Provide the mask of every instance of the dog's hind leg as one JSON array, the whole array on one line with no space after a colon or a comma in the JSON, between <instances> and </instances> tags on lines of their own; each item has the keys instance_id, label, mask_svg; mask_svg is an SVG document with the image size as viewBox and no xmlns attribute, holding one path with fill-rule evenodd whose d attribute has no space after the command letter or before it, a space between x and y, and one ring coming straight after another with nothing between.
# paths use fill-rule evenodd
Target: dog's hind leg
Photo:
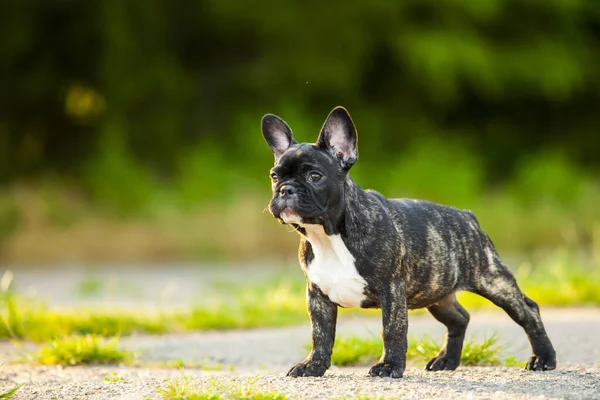
<instances>
[{"instance_id":1,"label":"dog's hind leg","mask_svg":"<svg viewBox=\"0 0 600 400\"><path fill-rule=\"evenodd\" d=\"M429 312L439 321L447 327L447 334L444 346L436 357L430 360L424 368L429 371L448 370L454 370L459 366L466 329L470 318L468 313L458 302L454 293L453 293L442 300L428 307Z\"/></svg>"},{"instance_id":2,"label":"dog's hind leg","mask_svg":"<svg viewBox=\"0 0 600 400\"><path fill-rule=\"evenodd\" d=\"M488 250L488 267L480 271L478 276L474 283L476 287L472 291L488 299L501 308L517 323L525 330L531 345L533 354L529 359L525 367L528 370L552 370L556 368L556 353L545 330L537 303L525 296L518 286L516 280L510 271L500 260L495 251Z\"/></svg>"}]
</instances>

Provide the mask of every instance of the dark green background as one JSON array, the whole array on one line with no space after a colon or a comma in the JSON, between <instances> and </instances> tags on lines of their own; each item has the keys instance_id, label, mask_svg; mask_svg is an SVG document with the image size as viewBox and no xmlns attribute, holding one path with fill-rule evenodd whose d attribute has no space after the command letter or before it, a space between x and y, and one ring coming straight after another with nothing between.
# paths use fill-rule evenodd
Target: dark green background
<instances>
[{"instance_id":1,"label":"dark green background","mask_svg":"<svg viewBox=\"0 0 600 400\"><path fill-rule=\"evenodd\" d=\"M469 150L482 155L485 171L492 179L505 177L520 158L541 148L558 147L576 162L597 169L599 164L600 26L600 2L569 0L520 1L516 0L430 0L362 2L272 1L66 1L4 0L0 6L0 63L2 96L0 106L0 174L3 182L51 171L81 177L82 167L110 136L119 136L134 156L158 178L168 179L176 168L178 156L192 145L203 145L240 164L251 163L262 145L257 128L260 117L267 112L279 113L284 119L304 118L307 130L302 139L312 139L329 109L341 103L350 110L358 124L362 150L379 161L399 157L413 140L426 136L460 140ZM106 106L101 112L81 118L65 113L65 97L72 85L84 85L104 98Z\"/></svg>"},{"instance_id":2,"label":"dark green background","mask_svg":"<svg viewBox=\"0 0 600 400\"><path fill-rule=\"evenodd\" d=\"M369 2L118 0L80 1L3 0L0 4L0 187L9 195L0 198L0 232L4 238L41 224L26 222L43 220L45 225L69 226L99 212L112 218L153 216L157 210L200 211L199 224L210 224L211 235L191 240L203 244L200 254L227 252L231 235L223 223L225 217L238 224L234 238L247 240L236 232L249 231L266 238L273 221L263 217L260 228L250 219L269 198L268 172L273 158L260 133L260 117L273 112L287 121L300 141L314 141L328 112L338 104L347 107L358 127L360 159L351 172L361 185L378 189L388 196L412 196L473 209L501 246L521 250L544 245L589 245L598 231L600 192L600 2L579 0L386 0ZM20 184L31 188L26 196L21 194ZM240 205L249 198L255 199L244 208ZM39 195L41 201L26 200Z\"/></svg>"}]
</instances>

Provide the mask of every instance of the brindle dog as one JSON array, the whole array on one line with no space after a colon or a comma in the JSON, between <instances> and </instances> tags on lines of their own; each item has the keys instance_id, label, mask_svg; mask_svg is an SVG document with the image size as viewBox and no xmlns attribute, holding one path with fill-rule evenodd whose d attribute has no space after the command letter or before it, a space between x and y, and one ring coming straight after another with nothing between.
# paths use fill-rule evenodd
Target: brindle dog
<instances>
[{"instance_id":1,"label":"brindle dog","mask_svg":"<svg viewBox=\"0 0 600 400\"><path fill-rule=\"evenodd\" d=\"M527 370L550 370L556 368L556 355L542 322L537 304L521 292L513 275L501 260L489 237L482 229L473 213L425 201L406 199L388 199L379 193L359 187L348 173L358 157L356 128L345 108L337 107L330 113L315 144L297 143L287 123L273 115L264 115L262 122L262 132L275 156L275 165L271 171L273 195L269 208L275 218L293 227L301 235L299 258L307 280L307 303L312 326L313 348L308 357L290 370L288 376L322 376L328 368L334 342L338 307L382 308L384 350L380 361L369 370L371 376L401 378L405 369L407 345L408 310L426 307L433 316L447 327L446 341L438 355L427 363L426 369L432 371L457 369L470 314L456 300L456 292L462 290L471 291L488 299L506 311L510 317L524 329L532 346L533 354L526 364Z\"/></svg>"}]
</instances>

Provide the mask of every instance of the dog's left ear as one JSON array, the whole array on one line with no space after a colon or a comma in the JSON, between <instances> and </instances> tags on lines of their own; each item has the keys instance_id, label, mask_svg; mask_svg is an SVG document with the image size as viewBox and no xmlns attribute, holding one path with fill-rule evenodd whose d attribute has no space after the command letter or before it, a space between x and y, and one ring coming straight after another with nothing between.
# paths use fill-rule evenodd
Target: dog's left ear
<instances>
[{"instance_id":1,"label":"dog's left ear","mask_svg":"<svg viewBox=\"0 0 600 400\"><path fill-rule=\"evenodd\" d=\"M331 111L323 126L316 144L320 147L328 150L332 156L338 160L344 170L349 170L358 159L357 140L357 135L355 126L348 112L345 108L338 106Z\"/></svg>"},{"instance_id":2,"label":"dog's left ear","mask_svg":"<svg viewBox=\"0 0 600 400\"><path fill-rule=\"evenodd\" d=\"M263 135L275 156L276 161L293 145L298 143L294 138L291 130L287 123L280 118L272 114L267 114L262 119L261 127Z\"/></svg>"}]
</instances>

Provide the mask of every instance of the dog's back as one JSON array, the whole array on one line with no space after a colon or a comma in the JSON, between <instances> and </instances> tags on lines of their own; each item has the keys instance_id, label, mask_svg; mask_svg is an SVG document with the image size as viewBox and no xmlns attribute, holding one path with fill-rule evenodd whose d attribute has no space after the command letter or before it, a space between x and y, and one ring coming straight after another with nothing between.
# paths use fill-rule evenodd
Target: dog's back
<instances>
[{"instance_id":1,"label":"dog's back","mask_svg":"<svg viewBox=\"0 0 600 400\"><path fill-rule=\"evenodd\" d=\"M405 199L388 199L379 193L369 190L369 194L376 196L392 216L401 244L400 263L404 273L407 295L412 307L418 308L437 298L441 298L453 291L471 288L481 269L486 269L497 259L497 254L490 239L480 226L475 216L472 212L421 200Z\"/></svg>"}]
</instances>

